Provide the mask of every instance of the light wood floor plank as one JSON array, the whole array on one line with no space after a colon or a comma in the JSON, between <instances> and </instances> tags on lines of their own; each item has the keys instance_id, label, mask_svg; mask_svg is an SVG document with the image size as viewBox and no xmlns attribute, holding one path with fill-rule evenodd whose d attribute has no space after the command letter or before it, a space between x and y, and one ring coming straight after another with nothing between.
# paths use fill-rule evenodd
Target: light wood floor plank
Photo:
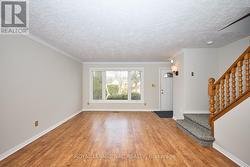
<instances>
[{"instance_id":1,"label":"light wood floor plank","mask_svg":"<svg viewBox=\"0 0 250 167\"><path fill-rule=\"evenodd\" d=\"M52 166L59 167L67 166L102 167L145 167L178 166L186 167L203 166L219 167L224 166L238 166L213 148L205 148L200 146L180 130L176 126L175 120L169 119L163 119L150 112L83 112L73 118L57 128L0 162L0 167L37 167L48 167Z\"/></svg>"}]
</instances>

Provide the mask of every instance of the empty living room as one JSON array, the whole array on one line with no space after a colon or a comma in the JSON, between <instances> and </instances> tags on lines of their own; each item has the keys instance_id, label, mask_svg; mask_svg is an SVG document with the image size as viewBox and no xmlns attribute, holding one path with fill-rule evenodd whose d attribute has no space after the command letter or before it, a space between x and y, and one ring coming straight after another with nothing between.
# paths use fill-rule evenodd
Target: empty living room
<instances>
[{"instance_id":1,"label":"empty living room","mask_svg":"<svg viewBox=\"0 0 250 167\"><path fill-rule=\"evenodd\" d=\"M0 147L0 167L166 167L170 166L183 167L237 167L250 167L250 8L250 0L137 0L0 0Z\"/></svg>"}]
</instances>

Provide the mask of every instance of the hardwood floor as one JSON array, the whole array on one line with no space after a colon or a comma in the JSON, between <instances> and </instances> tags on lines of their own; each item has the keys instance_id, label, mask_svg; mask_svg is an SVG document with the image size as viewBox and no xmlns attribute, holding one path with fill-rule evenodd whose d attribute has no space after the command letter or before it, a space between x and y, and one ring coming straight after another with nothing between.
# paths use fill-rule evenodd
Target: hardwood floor
<instances>
[{"instance_id":1,"label":"hardwood floor","mask_svg":"<svg viewBox=\"0 0 250 167\"><path fill-rule=\"evenodd\" d=\"M124 166L133 167L137 166L146 167L177 166L185 167L186 166L193 166L197 167L206 166L238 166L213 148L204 148L200 146L178 129L174 120L170 119L165 119L159 118L156 114L149 112L121 112L117 113L111 112L83 112L49 133L48 133L32 143L0 162L0 167L30 167L71 166L75 167L80 166L84 167L93 166L107 167L116 166Z\"/></svg>"}]
</instances>

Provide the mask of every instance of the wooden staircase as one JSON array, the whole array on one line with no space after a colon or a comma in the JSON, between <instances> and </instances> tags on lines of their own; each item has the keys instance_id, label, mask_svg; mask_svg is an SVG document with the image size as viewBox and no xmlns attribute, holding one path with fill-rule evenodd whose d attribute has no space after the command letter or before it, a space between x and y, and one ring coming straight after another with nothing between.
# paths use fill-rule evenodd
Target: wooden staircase
<instances>
[{"instance_id":1,"label":"wooden staircase","mask_svg":"<svg viewBox=\"0 0 250 167\"><path fill-rule=\"evenodd\" d=\"M210 99L210 114L184 114L184 120L177 120L177 126L199 143L199 144L203 146L208 147L212 146L214 140L214 122L250 96L250 67L249 69L250 61L250 45L246 50L231 66L216 82L214 78L209 78L208 92Z\"/></svg>"},{"instance_id":2,"label":"wooden staircase","mask_svg":"<svg viewBox=\"0 0 250 167\"><path fill-rule=\"evenodd\" d=\"M250 62L250 45L245 51L231 66L216 82L214 78L209 79L208 89L208 93L210 97L210 115L209 122L211 127L212 133L213 135L214 133L214 122L232 109L250 96L250 66L249 68Z\"/></svg>"}]
</instances>

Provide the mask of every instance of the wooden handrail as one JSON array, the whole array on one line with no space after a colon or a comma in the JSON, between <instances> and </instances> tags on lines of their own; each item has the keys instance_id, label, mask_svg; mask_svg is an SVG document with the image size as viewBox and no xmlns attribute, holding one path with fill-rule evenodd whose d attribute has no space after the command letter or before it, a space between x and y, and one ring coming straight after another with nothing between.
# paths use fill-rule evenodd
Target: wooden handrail
<instances>
[{"instance_id":1,"label":"wooden handrail","mask_svg":"<svg viewBox=\"0 0 250 167\"><path fill-rule=\"evenodd\" d=\"M209 102L210 104L210 115L209 122L212 129L212 135L213 133L214 125L214 121L216 120L232 109L250 96L250 66L249 68L250 62L250 45L244 52L228 69L216 82L214 78L210 78L208 82L209 82L208 87L208 94L210 98Z\"/></svg>"},{"instance_id":2,"label":"wooden handrail","mask_svg":"<svg viewBox=\"0 0 250 167\"><path fill-rule=\"evenodd\" d=\"M214 115L213 121L217 120L218 119L229 111L233 108L235 107L250 96L250 91L246 91L248 92L245 92L242 96L238 97L235 101L230 104L232 105L230 105L223 110L223 112L219 112L215 114Z\"/></svg>"},{"instance_id":3,"label":"wooden handrail","mask_svg":"<svg viewBox=\"0 0 250 167\"><path fill-rule=\"evenodd\" d=\"M219 84L217 83L220 82L224 77L225 79L225 76L226 74L231 72L232 68L236 67L238 62L241 60L243 60L245 55L248 53L249 55L250 51L250 45L237 59L228 69L215 83L215 84Z\"/></svg>"}]
</instances>

